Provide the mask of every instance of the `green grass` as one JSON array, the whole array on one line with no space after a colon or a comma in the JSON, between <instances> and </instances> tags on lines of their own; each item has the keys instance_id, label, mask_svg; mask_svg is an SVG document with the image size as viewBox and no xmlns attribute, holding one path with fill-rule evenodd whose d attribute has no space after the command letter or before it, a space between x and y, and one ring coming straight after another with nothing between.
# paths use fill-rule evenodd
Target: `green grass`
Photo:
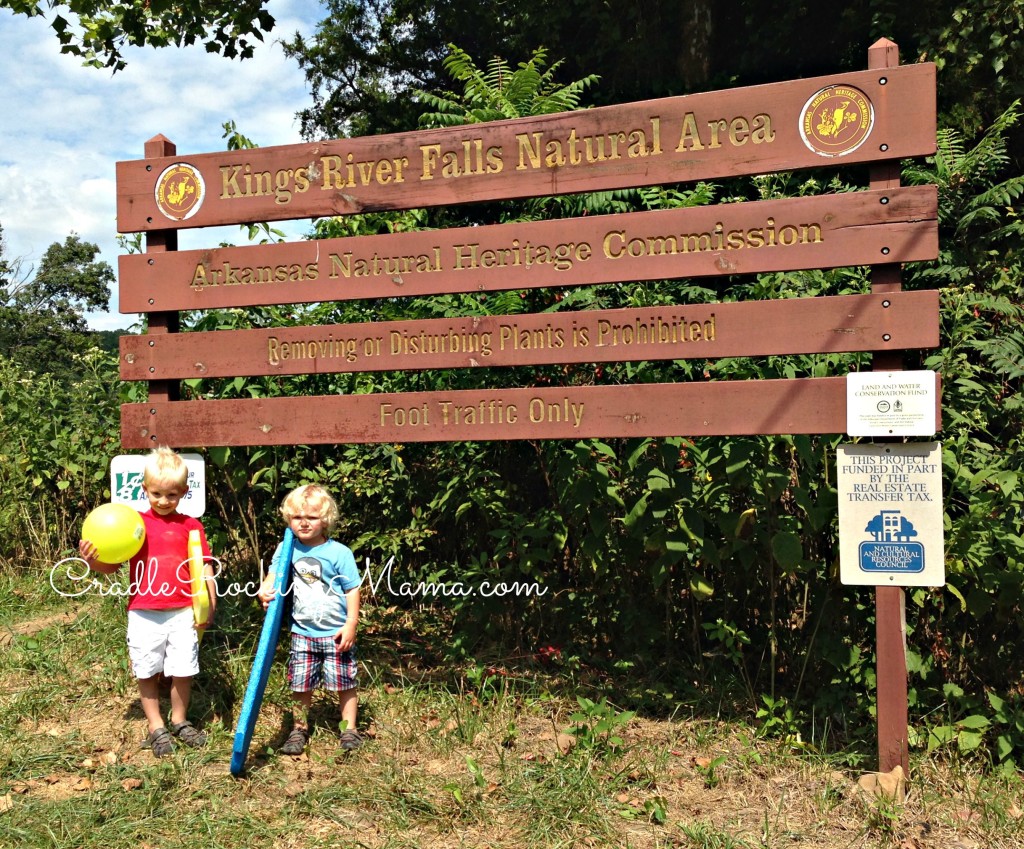
<instances>
[{"instance_id":1,"label":"green grass","mask_svg":"<svg viewBox=\"0 0 1024 849\"><path fill-rule=\"evenodd\" d=\"M124 650L124 602L117 599L56 600L35 578L0 573L1 632L10 636L0 656L0 846L24 849L188 849L390 847L683 847L697 849L881 846L972 844L995 849L1024 846L1020 778L989 774L975 763L946 755L913 755L910 796L900 801L864 799L856 789L858 755L764 740L742 721L727 721L697 700L671 696L664 689L639 686L636 702L619 705L555 670L507 665L452 668L410 647L404 631L428 631L430 622L366 605L360 725L370 738L359 752L345 753L336 748L337 707L323 695L314 702L315 733L307 756L297 759L276 755L271 745L287 728L290 705L281 653L271 678L244 778L228 775L235 712L244 692L261 617L253 602L225 600L217 629L204 638L192 714L211 736L208 747L157 760L139 746L145 729Z\"/></svg>"}]
</instances>

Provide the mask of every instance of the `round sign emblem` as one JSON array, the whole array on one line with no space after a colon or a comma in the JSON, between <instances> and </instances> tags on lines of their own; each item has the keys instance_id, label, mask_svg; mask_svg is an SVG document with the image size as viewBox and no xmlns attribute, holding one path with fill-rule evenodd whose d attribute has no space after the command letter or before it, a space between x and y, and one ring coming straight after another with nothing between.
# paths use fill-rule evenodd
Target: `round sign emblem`
<instances>
[{"instance_id":1,"label":"round sign emblem","mask_svg":"<svg viewBox=\"0 0 1024 849\"><path fill-rule=\"evenodd\" d=\"M807 101L801 113L800 128L804 143L814 152L822 156L835 157L846 155L860 147L870 134L873 126L873 107L865 94L858 89L848 86L836 85L820 90Z\"/></svg>"},{"instance_id":2,"label":"round sign emblem","mask_svg":"<svg viewBox=\"0 0 1024 849\"><path fill-rule=\"evenodd\" d=\"M176 163L163 170L157 181L155 191L155 200L160 211L169 219L180 221L192 217L202 205L205 194L205 186L201 173L194 167L185 163Z\"/></svg>"}]
</instances>

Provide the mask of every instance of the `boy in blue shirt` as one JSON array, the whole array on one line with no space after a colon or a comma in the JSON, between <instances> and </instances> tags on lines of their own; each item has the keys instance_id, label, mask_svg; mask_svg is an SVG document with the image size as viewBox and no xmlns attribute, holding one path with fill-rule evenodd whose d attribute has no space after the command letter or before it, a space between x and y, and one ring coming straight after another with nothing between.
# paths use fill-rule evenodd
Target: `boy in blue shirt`
<instances>
[{"instance_id":1,"label":"boy in blue shirt","mask_svg":"<svg viewBox=\"0 0 1024 849\"><path fill-rule=\"evenodd\" d=\"M314 690L319 686L339 693L341 720L340 746L345 749L358 749L362 741L356 729L358 702L355 638L359 614L361 577L350 549L329 537L339 517L336 502L324 488L317 485L303 485L290 492L282 503L281 512L295 536L291 568L291 646L288 669L289 687L302 710L281 750L282 754L297 755L303 752L310 736L308 716ZM269 571L257 594L265 609L274 595L274 571ZM280 545L271 563L276 564L280 551Z\"/></svg>"}]
</instances>

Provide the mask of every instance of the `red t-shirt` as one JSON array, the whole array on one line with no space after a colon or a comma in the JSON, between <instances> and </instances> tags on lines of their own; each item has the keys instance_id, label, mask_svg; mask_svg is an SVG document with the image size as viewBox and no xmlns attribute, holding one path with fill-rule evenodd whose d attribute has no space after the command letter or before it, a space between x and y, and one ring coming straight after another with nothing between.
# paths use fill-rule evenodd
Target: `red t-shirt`
<instances>
[{"instance_id":1,"label":"red t-shirt","mask_svg":"<svg viewBox=\"0 0 1024 849\"><path fill-rule=\"evenodd\" d=\"M192 603L188 554L188 538L190 530L199 530L204 557L211 557L203 526L198 519L178 513L162 517L149 510L140 514L145 525L146 535L142 548L130 561L130 598L128 609L152 610L191 607Z\"/></svg>"}]
</instances>

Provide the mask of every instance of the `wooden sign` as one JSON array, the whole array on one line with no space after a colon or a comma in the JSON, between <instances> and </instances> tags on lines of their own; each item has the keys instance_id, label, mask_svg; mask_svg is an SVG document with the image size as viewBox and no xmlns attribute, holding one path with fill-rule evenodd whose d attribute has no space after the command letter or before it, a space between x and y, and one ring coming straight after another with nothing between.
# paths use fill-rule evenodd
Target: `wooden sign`
<instances>
[{"instance_id":1,"label":"wooden sign","mask_svg":"<svg viewBox=\"0 0 1024 849\"><path fill-rule=\"evenodd\" d=\"M664 184L926 155L935 152L935 66L923 63L711 92L551 115L417 132L223 152L117 162L117 223L120 233L290 219Z\"/></svg>"},{"instance_id":2,"label":"wooden sign","mask_svg":"<svg viewBox=\"0 0 1024 849\"><path fill-rule=\"evenodd\" d=\"M888 42L872 48L871 70L551 115L411 133L184 156L162 137L147 144L147 158L117 165L119 230L148 233L147 253L120 259L120 310L148 314L149 333L122 339L121 366L125 379L150 381L150 403L123 407L123 444L223 445L637 435L844 432L845 381L811 380L491 390L428 394L185 402L174 400L178 379L587 363L849 351L890 352L937 345L937 293L901 293L897 283L873 287L872 295L716 304L682 304L646 309L487 316L178 334L177 311L712 277L863 265L885 268L938 256L936 187L899 188L898 179L874 180L866 191L648 212L246 247L177 252L176 229L645 186L842 164L894 162L935 151L935 66L890 66Z\"/></svg>"},{"instance_id":3,"label":"wooden sign","mask_svg":"<svg viewBox=\"0 0 1024 849\"><path fill-rule=\"evenodd\" d=\"M409 296L694 277L914 261L937 257L937 191L934 185L658 211L268 245L130 255L119 257L120 311L129 313Z\"/></svg>"},{"instance_id":4,"label":"wooden sign","mask_svg":"<svg viewBox=\"0 0 1024 849\"><path fill-rule=\"evenodd\" d=\"M378 371L446 368L728 357L902 349L935 347L939 340L939 300L937 291L689 305L669 307L401 321L309 327L293 327L121 337L121 377L127 380Z\"/></svg>"},{"instance_id":5,"label":"wooden sign","mask_svg":"<svg viewBox=\"0 0 1024 849\"><path fill-rule=\"evenodd\" d=\"M935 65L899 65L897 45L882 38L868 50L869 70L536 117L391 135L181 156L163 136L148 141L144 160L117 163L117 219L120 232L147 232L147 254L120 260L120 311L147 313L148 334L121 339L121 369L125 379L149 379L149 402L122 405L122 444L127 448L198 445L267 445L630 437L844 433L847 426L847 378L835 378L468 390L236 400L175 401L180 378L700 358L872 350L874 371L901 369L900 349L937 346L937 292L901 293L900 263L938 257L936 188L899 188L900 159L934 154L936 146ZM721 276L871 265L871 295L778 301L666 306L648 309L497 316L178 334L178 311ZM671 184L866 162L868 191L676 210L253 247L176 252L178 229ZM900 590L877 589L879 753L881 771L908 766L905 641ZM875 566L895 557L890 541L874 539L866 550ZM941 430L939 392L935 391L934 431Z\"/></svg>"},{"instance_id":6,"label":"wooden sign","mask_svg":"<svg viewBox=\"0 0 1024 849\"><path fill-rule=\"evenodd\" d=\"M212 446L543 439L559 438L839 433L845 425L845 377L831 378L610 386L462 390L436 392L137 403L122 406L122 439L126 448L144 448L159 444L186 445L198 432Z\"/></svg>"}]
</instances>

